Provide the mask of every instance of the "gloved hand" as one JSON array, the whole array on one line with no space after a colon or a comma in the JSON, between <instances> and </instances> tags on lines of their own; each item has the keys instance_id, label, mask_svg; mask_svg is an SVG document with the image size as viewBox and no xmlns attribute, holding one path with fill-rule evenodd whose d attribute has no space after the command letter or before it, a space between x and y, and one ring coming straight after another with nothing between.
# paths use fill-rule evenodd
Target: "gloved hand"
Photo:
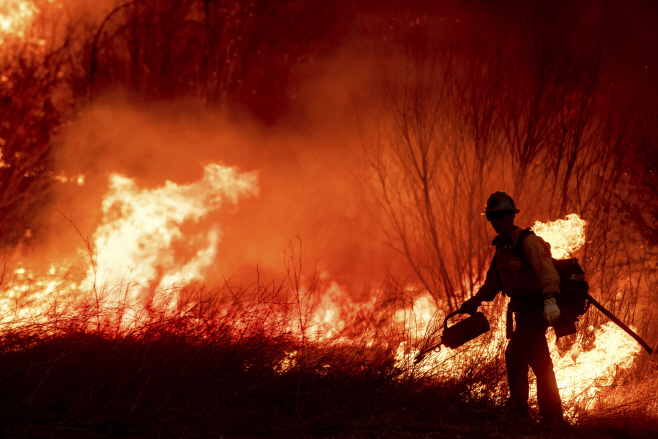
<instances>
[{"instance_id":1,"label":"gloved hand","mask_svg":"<svg viewBox=\"0 0 658 439\"><path fill-rule=\"evenodd\" d=\"M547 323L552 326L557 321L560 316L560 310L556 302L556 298L552 297L554 298L544 299L544 318Z\"/></svg>"},{"instance_id":2,"label":"gloved hand","mask_svg":"<svg viewBox=\"0 0 658 439\"><path fill-rule=\"evenodd\" d=\"M462 305L458 311L462 314L467 314L474 315L477 311L478 307L481 305L481 301L480 301L474 297L471 297L471 298L465 301Z\"/></svg>"}]
</instances>

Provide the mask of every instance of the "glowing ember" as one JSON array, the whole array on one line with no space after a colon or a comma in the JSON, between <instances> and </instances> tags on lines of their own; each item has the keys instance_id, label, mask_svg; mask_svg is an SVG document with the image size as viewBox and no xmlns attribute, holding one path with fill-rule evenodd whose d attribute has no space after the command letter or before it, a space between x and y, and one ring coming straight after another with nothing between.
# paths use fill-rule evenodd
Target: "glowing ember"
<instances>
[{"instance_id":1,"label":"glowing ember","mask_svg":"<svg viewBox=\"0 0 658 439\"><path fill-rule=\"evenodd\" d=\"M576 214L571 214L566 216L565 220L559 219L552 222L542 223L538 221L534 224L532 228L535 233L551 244L551 252L553 257L557 259L564 259L569 257L585 243L584 227L586 223Z\"/></svg>"},{"instance_id":2,"label":"glowing ember","mask_svg":"<svg viewBox=\"0 0 658 439\"><path fill-rule=\"evenodd\" d=\"M61 302L62 297L61 292L63 283L70 288L76 288L75 283L69 282L62 276L57 274L56 267L51 267L48 276L36 276L25 268L21 267L16 269L12 277L5 286L0 297L0 321L7 330L12 326L19 326L47 320L49 312L58 312L65 304Z\"/></svg>"},{"instance_id":3,"label":"glowing ember","mask_svg":"<svg viewBox=\"0 0 658 439\"><path fill-rule=\"evenodd\" d=\"M60 182L64 184L71 182L72 183L77 183L77 185L82 186L84 183L85 176L81 174L76 177L75 176L71 177L69 177L64 174L61 174L51 177L55 180Z\"/></svg>"},{"instance_id":4,"label":"glowing ember","mask_svg":"<svg viewBox=\"0 0 658 439\"><path fill-rule=\"evenodd\" d=\"M4 37L14 35L24 39L25 33L30 26L35 16L39 11L36 7L33 2L26 0L3 0L0 3L0 44L4 43Z\"/></svg>"}]
</instances>

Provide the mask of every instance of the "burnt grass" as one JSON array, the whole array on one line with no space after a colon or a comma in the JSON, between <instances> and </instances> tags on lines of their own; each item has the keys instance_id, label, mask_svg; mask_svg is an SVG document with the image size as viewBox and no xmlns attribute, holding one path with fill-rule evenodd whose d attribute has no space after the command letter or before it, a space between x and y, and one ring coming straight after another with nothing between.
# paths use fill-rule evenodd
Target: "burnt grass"
<instances>
[{"instance_id":1,"label":"burnt grass","mask_svg":"<svg viewBox=\"0 0 658 439\"><path fill-rule=\"evenodd\" d=\"M391 354L384 348L342 348L304 341L283 332L273 333L266 330L237 332L218 326L191 327L176 319L146 326L130 333L119 335L97 330L77 331L67 327L68 333L37 332L35 328L7 331L1 340L0 363L0 436L42 438L73 437L87 438L110 437L161 438L246 437L425 437L452 438L501 437L560 437L539 429L527 430L506 419L503 408L485 397L474 397L469 390L473 379L482 382L503 379L497 362L480 366L469 379L438 381L406 376L394 367ZM593 416L573 427L566 437L627 438L654 437L658 430L651 420L633 413L624 415ZM294 362L285 360L292 351L297 352Z\"/></svg>"}]
</instances>

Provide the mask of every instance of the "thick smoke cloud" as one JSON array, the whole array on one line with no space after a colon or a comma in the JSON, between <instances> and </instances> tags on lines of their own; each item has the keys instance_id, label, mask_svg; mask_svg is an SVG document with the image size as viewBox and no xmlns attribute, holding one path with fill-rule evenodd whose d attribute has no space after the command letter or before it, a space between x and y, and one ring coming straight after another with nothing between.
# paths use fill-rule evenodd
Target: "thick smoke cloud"
<instances>
[{"instance_id":1,"label":"thick smoke cloud","mask_svg":"<svg viewBox=\"0 0 658 439\"><path fill-rule=\"evenodd\" d=\"M188 184L201 178L204 164L215 163L237 167L242 171L258 171L260 192L257 198L240 200L236 206L226 205L199 224L186 224L183 229L193 237L196 230L219 223L222 236L217 251L216 266L205 276L208 282L221 282L223 278L231 278L236 282L253 282L258 268L263 278L282 277L286 260L291 254L290 243L298 255L300 242L305 275L311 277L317 268L358 294L385 277L387 268L396 269L400 264L390 250L381 244L377 224L371 222L366 200L366 191L354 166L360 146L356 130L356 115L350 107L359 79L338 78L335 70L331 76L322 75L299 91L300 98L305 100L304 120L269 126L245 117L241 119L209 110L197 101L181 99L154 103L136 103L123 95L108 95L86 108L62 136L57 161L58 168L69 175L85 175L84 186L61 185L58 197L59 201L51 223L56 230L53 254L68 254L82 242L59 212L69 217L84 235L91 236L101 218L100 205L111 173L119 173L136 180L139 187L150 188L161 186L168 180L178 184Z\"/></svg>"}]
</instances>

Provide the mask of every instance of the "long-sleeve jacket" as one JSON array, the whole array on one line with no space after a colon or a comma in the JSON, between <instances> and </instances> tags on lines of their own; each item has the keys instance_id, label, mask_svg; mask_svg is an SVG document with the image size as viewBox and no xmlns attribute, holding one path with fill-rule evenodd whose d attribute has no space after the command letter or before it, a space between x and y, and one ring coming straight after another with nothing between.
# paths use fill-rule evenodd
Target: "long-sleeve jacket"
<instances>
[{"instance_id":1,"label":"long-sleeve jacket","mask_svg":"<svg viewBox=\"0 0 658 439\"><path fill-rule=\"evenodd\" d=\"M551 261L550 252L550 245L541 238L533 234L528 235L522 242L524 253L528 261L527 263L514 253L515 246L522 231L520 227L516 227L507 242L502 242L499 235L492 243L496 248L496 256L487 273L485 282L474 297L481 301L490 301L494 299L498 292L502 290L505 295L512 297L524 295L541 290L545 296L550 293L559 294L559 276Z\"/></svg>"}]
</instances>

